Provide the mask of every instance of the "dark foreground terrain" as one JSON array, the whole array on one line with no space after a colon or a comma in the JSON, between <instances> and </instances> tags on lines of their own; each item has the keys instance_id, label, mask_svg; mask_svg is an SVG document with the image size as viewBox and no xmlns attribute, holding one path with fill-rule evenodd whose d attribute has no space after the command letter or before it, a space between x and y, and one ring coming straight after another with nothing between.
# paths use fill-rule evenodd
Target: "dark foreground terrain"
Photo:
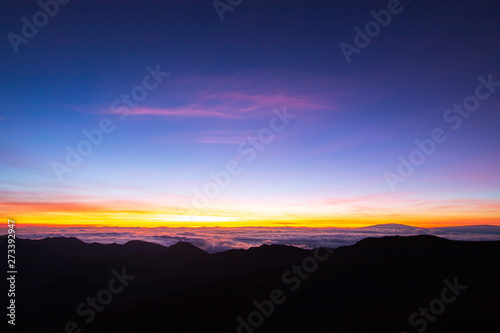
<instances>
[{"instance_id":1,"label":"dark foreground terrain","mask_svg":"<svg viewBox=\"0 0 500 333\"><path fill-rule=\"evenodd\" d=\"M16 248L17 279L16 284L16 327L7 326L5 314L2 325L10 332L245 332L416 332L498 332L500 325L500 242L457 242L430 236L399 237L368 238L352 246L312 251L277 245L209 254L187 243L179 243L170 247L135 241L122 245L86 244L74 238L53 238L34 241L17 239ZM6 254L6 238L2 237L0 246ZM10 288L4 283L3 295ZM6 307L6 296L1 303Z\"/></svg>"}]
</instances>

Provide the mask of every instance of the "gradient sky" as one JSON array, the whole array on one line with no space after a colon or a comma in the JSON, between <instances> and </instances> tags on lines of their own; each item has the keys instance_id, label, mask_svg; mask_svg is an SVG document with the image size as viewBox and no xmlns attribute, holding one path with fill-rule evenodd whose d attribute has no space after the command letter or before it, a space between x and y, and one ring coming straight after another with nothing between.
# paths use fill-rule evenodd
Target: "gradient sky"
<instances>
[{"instance_id":1,"label":"gradient sky","mask_svg":"<svg viewBox=\"0 0 500 333\"><path fill-rule=\"evenodd\" d=\"M403 223L416 226L435 226L500 223L500 86L456 129L442 118L447 110L475 93L479 76L500 82L498 31L499 1L401 1L402 10L348 64L338 44L354 44L355 30L374 19L369 12L387 9L387 1L244 1L219 19L211 1L70 1L15 53L7 34L21 34L23 16L30 20L40 8L36 1L5 0L1 11L0 80L0 219L13 218L24 224L94 224L114 226L300 226L347 227L389 223ZM397 173L400 155L407 159L417 147L413 141L428 139L435 128L442 128L447 138L415 171L392 189L386 179L386 172ZM65 164L68 146L74 149L85 138L81 131L98 128L103 119L109 119L114 127L81 163L59 179L54 170L54 162ZM148 68L170 73L123 117L112 110L112 103L142 84ZM196 194L212 181L210 174L220 172L233 159L242 171L200 209ZM250 137L257 137L283 109L295 117L250 159Z\"/></svg>"}]
</instances>

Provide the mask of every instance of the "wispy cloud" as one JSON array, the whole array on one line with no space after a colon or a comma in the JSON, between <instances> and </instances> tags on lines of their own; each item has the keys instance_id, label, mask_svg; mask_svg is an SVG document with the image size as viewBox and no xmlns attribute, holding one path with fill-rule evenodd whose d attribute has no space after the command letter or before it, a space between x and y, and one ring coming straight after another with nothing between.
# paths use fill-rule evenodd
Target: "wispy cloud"
<instances>
[{"instance_id":1,"label":"wispy cloud","mask_svg":"<svg viewBox=\"0 0 500 333\"><path fill-rule=\"evenodd\" d=\"M202 118L207 117L230 118L240 118L240 117L226 109L221 107L217 108L211 108L206 106L200 105L189 105L184 107L168 108L138 108L130 110L128 116L148 116L171 117L193 117Z\"/></svg>"},{"instance_id":2,"label":"wispy cloud","mask_svg":"<svg viewBox=\"0 0 500 333\"><path fill-rule=\"evenodd\" d=\"M210 95L207 91L197 95L196 100L192 103L177 107L149 108L137 108L130 110L129 116L147 116L170 117L220 118L236 119L253 118L268 116L270 110L285 105L290 109L311 112L327 109L328 105L315 100L304 98L298 98L294 96L265 94L252 95L239 92L226 92L216 95Z\"/></svg>"},{"instance_id":3,"label":"wispy cloud","mask_svg":"<svg viewBox=\"0 0 500 333\"><path fill-rule=\"evenodd\" d=\"M173 135L159 136L153 137L153 141L160 143L187 142L206 143L236 144L241 144L249 136L253 134L253 132L249 130L222 130L218 131L192 132Z\"/></svg>"},{"instance_id":4,"label":"wispy cloud","mask_svg":"<svg viewBox=\"0 0 500 333\"><path fill-rule=\"evenodd\" d=\"M319 78L304 78L299 81L303 85L297 85L297 81L287 80L288 76L281 73L266 73L261 72L242 75L218 76L200 76L189 79L177 80L173 79L169 81L169 86L165 86L166 92L156 101L152 99L148 100L153 106L132 108L128 116L137 117L172 117L240 119L257 118L267 116L272 109L281 107L285 104L292 111L313 112L323 110L338 110L337 106L332 103L332 90L322 92L323 86L317 83L323 81ZM112 110L108 108L99 112L110 114Z\"/></svg>"}]
</instances>

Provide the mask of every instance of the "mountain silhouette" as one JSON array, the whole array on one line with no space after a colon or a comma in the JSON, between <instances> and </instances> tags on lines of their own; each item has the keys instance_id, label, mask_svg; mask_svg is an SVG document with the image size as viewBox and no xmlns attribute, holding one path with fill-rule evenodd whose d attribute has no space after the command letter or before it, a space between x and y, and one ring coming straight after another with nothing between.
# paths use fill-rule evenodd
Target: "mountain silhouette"
<instances>
[{"instance_id":1,"label":"mountain silhouette","mask_svg":"<svg viewBox=\"0 0 500 333\"><path fill-rule=\"evenodd\" d=\"M173 245L166 248L163 253L170 256L175 256L195 258L202 258L208 256L208 253L195 246L190 243L182 241L180 241Z\"/></svg>"},{"instance_id":2,"label":"mountain silhouette","mask_svg":"<svg viewBox=\"0 0 500 333\"><path fill-rule=\"evenodd\" d=\"M168 247L141 241L130 241L123 245L111 244L84 243L75 238L50 238L39 240L16 239L16 258L19 272L16 283L17 321L17 332L64 332L68 322L73 322L84 332L336 332L414 332L423 327L423 322L412 326L408 317L441 296L445 279L468 287L432 321L427 321L425 332L495 332L499 322L497 318L500 295L500 242L475 242L453 241L426 235L408 237L367 238L354 245L331 249L306 250L282 245L264 245L246 250L232 250L210 254L184 241ZM122 290L88 323L76 311L77 306L107 288L115 271L134 276ZM262 313L262 323L254 327L248 324L249 316L258 309L255 304L265 304L275 290L281 291L285 300L282 304L275 304L269 317ZM300 268L305 279L293 272L294 265ZM5 237L0 245L6 250ZM316 254L325 261L314 260Z\"/></svg>"}]
</instances>

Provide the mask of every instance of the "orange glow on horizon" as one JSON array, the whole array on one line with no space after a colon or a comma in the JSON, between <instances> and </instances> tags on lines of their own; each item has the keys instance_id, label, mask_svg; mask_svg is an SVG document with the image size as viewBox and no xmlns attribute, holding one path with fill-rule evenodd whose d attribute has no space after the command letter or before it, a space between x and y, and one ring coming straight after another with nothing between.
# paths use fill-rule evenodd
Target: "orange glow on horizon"
<instances>
[{"instance_id":1,"label":"orange glow on horizon","mask_svg":"<svg viewBox=\"0 0 500 333\"><path fill-rule=\"evenodd\" d=\"M483 217L477 218L451 217L432 217L414 216L396 217L392 216L364 217L337 217L318 219L273 220L265 219L246 220L242 219L221 221L222 217L218 220L216 216L212 217L213 221L156 221L145 218L148 214L140 214L140 216L131 216L125 217L123 213L116 216L105 216L101 214L87 214L83 213L80 215L66 214L46 216L33 216L29 215L9 216L19 224L25 225L48 226L80 226L111 227L142 227L146 228L163 227L189 227L196 228L205 227L209 228L213 227L226 228L255 227L271 228L276 227L313 228L356 228L372 226L380 224L403 224L409 226L424 228L475 225L500 225L499 219Z\"/></svg>"},{"instance_id":2,"label":"orange glow on horizon","mask_svg":"<svg viewBox=\"0 0 500 333\"><path fill-rule=\"evenodd\" d=\"M472 200L468 201L446 201L423 204L419 201L406 200L394 205L391 200L368 201L362 198L355 202L355 206L346 206L338 200L324 204L285 204L281 206L272 204L236 203L200 210L190 208L153 206L143 203L118 201L108 202L12 202L0 203L0 219L14 218L16 222L28 225L92 226L131 227L265 227L354 228L371 226L379 224L401 224L417 227L437 227L475 225L500 225L500 204L495 201ZM362 210L357 207L364 203Z\"/></svg>"}]
</instances>

